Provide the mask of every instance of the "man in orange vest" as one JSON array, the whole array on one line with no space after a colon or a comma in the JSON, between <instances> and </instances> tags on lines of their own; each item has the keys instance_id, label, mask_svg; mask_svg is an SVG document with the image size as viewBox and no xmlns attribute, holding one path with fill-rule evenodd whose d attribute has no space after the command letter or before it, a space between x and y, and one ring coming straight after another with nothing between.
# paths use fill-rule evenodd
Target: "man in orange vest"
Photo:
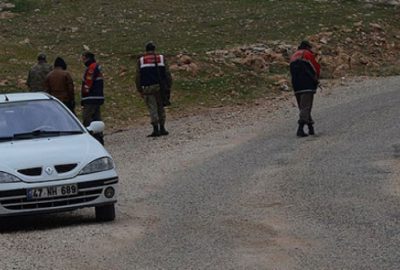
<instances>
[{"instance_id":1,"label":"man in orange vest","mask_svg":"<svg viewBox=\"0 0 400 270\"><path fill-rule=\"evenodd\" d=\"M89 126L92 121L102 121L100 108L104 101L104 86L102 70L101 66L96 62L94 53L88 52L84 52L81 56L82 61L86 67L83 77L81 91L81 97L82 113L83 123L85 127ZM104 145L103 133L99 133L94 135L94 136L100 143Z\"/></svg>"}]
</instances>

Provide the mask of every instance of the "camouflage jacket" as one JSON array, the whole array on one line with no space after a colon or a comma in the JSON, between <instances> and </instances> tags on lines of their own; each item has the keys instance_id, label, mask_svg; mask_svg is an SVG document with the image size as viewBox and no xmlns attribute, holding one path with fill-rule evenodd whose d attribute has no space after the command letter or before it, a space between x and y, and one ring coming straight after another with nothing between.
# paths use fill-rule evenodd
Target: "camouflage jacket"
<instances>
[{"instance_id":1,"label":"camouflage jacket","mask_svg":"<svg viewBox=\"0 0 400 270\"><path fill-rule=\"evenodd\" d=\"M29 72L28 76L27 83L28 86L30 91L34 92L41 91L45 91L45 87L44 83L47 75L53 69L51 65L46 63L38 63L33 66Z\"/></svg>"}]
</instances>

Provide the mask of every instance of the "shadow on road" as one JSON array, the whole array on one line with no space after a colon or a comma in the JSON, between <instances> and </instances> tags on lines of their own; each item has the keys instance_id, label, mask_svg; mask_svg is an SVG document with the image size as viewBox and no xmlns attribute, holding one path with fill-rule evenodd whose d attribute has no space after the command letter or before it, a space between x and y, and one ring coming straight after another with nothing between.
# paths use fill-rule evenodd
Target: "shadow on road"
<instances>
[{"instance_id":1,"label":"shadow on road","mask_svg":"<svg viewBox=\"0 0 400 270\"><path fill-rule=\"evenodd\" d=\"M5 217L0 218L0 234L5 233L11 233L20 231L24 231L47 230L56 229L62 227L66 227L86 225L97 224L97 222L94 215L89 215L85 213L81 212L75 212L71 213L44 214L32 216L27 216Z\"/></svg>"}]
</instances>

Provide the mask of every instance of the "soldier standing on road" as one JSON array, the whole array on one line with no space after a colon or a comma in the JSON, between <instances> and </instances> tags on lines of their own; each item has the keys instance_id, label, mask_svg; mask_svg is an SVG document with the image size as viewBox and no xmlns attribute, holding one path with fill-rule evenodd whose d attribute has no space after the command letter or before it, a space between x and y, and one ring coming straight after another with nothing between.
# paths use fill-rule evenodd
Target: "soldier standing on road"
<instances>
[{"instance_id":1,"label":"soldier standing on road","mask_svg":"<svg viewBox=\"0 0 400 270\"><path fill-rule=\"evenodd\" d=\"M72 78L70 74L67 70L67 65L61 57L57 57L54 63L54 69L47 76L45 81L46 91L57 98L61 101L75 114L75 103L74 88L74 84Z\"/></svg>"},{"instance_id":2,"label":"soldier standing on road","mask_svg":"<svg viewBox=\"0 0 400 270\"><path fill-rule=\"evenodd\" d=\"M83 123L85 127L89 126L92 121L101 121L101 113L100 108L104 101L104 95L103 90L104 86L103 77L100 65L96 62L94 53L88 52L84 52L81 57L82 61L86 67L83 77L81 91L81 97L82 113ZM104 145L103 133L99 133L94 135L94 136L100 143Z\"/></svg>"},{"instance_id":3,"label":"soldier standing on road","mask_svg":"<svg viewBox=\"0 0 400 270\"><path fill-rule=\"evenodd\" d=\"M320 66L317 62L312 51L312 45L307 41L302 41L296 52L291 56L290 63L290 71L292 79L292 84L300 113L299 114L297 137L304 137L315 134L314 127L314 122L311 116L314 95L319 84ZM308 134L304 132L304 126L307 125L309 130Z\"/></svg>"},{"instance_id":4,"label":"soldier standing on road","mask_svg":"<svg viewBox=\"0 0 400 270\"><path fill-rule=\"evenodd\" d=\"M37 58L37 64L33 65L28 74L27 83L26 83L29 89L29 91L34 92L45 91L45 85L44 85L47 74L52 70L52 66L46 62L46 56L44 53L40 53Z\"/></svg>"},{"instance_id":5,"label":"soldier standing on road","mask_svg":"<svg viewBox=\"0 0 400 270\"><path fill-rule=\"evenodd\" d=\"M169 105L169 97L166 97L166 92L169 93L172 83L172 79L167 62L163 55L154 53L156 48L153 42L148 42L145 47L146 53L138 60L136 72L136 86L137 90L143 98L149 111L153 132L147 137L156 137L166 135L170 134L165 128L166 115L164 106Z\"/></svg>"}]
</instances>

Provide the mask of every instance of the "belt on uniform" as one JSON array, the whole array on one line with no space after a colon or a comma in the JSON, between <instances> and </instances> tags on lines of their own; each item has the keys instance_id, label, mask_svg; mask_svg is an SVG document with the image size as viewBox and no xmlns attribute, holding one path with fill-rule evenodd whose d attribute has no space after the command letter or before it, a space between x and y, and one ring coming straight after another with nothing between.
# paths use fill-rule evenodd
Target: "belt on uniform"
<instances>
[{"instance_id":1,"label":"belt on uniform","mask_svg":"<svg viewBox=\"0 0 400 270\"><path fill-rule=\"evenodd\" d=\"M158 86L160 84L155 84L151 85L141 86L143 90L154 86ZM154 93L142 93L145 95L154 95L158 94L159 91L158 91Z\"/></svg>"},{"instance_id":2,"label":"belt on uniform","mask_svg":"<svg viewBox=\"0 0 400 270\"><path fill-rule=\"evenodd\" d=\"M148 88L159 85L160 84L152 84L154 85L150 85L142 86L142 88Z\"/></svg>"}]
</instances>

